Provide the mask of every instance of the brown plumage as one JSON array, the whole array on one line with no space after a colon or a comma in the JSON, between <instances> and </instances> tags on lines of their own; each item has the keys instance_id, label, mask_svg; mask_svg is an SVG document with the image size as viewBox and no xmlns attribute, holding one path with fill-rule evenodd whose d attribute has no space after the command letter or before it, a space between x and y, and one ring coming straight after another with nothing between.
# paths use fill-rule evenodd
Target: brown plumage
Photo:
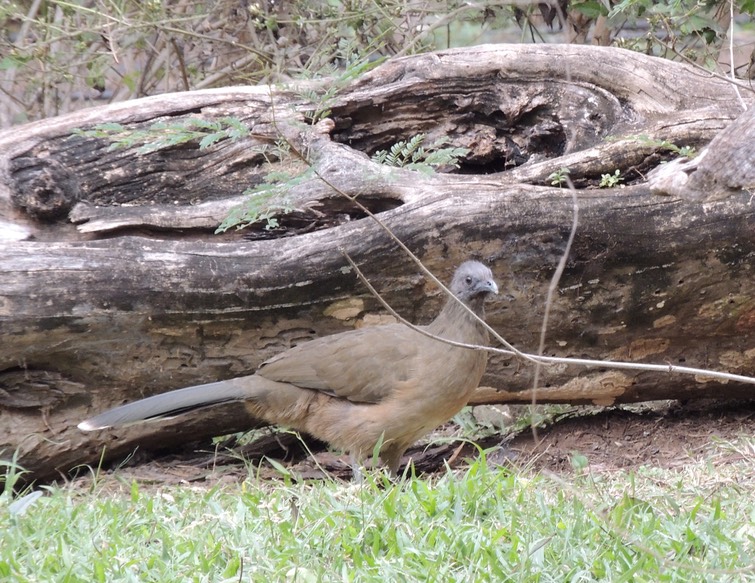
<instances>
[{"instance_id":1,"label":"brown plumage","mask_svg":"<svg viewBox=\"0 0 755 583\"><path fill-rule=\"evenodd\" d=\"M452 346L428 337L401 323L359 329L316 339L292 348L266 361L253 375L172 391L109 410L79 424L80 429L89 431L172 415L216 403L240 399L254 417L308 433L361 459L371 455L376 445L382 442L380 456L392 473L396 474L402 454L416 440L449 419L465 405L483 375L487 360L487 352ZM483 345L488 343L487 331L456 302L449 298L436 320L423 328L436 336L468 344ZM449 289L480 317L484 314L483 306L486 296L498 291L490 270L478 261L467 261L458 268Z\"/></svg>"}]
</instances>

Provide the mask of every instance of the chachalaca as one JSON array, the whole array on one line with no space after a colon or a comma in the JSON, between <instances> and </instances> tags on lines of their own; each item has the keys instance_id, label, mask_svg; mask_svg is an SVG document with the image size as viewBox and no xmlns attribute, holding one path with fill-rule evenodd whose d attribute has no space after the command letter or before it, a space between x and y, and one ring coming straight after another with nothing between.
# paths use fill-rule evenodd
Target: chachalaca
<instances>
[{"instance_id":1,"label":"chachalaca","mask_svg":"<svg viewBox=\"0 0 755 583\"><path fill-rule=\"evenodd\" d=\"M371 455L376 445L381 442L380 457L392 473L396 474L403 454L414 441L448 420L463 407L478 384L486 367L487 355L485 351L452 346L424 335L402 323L358 329L315 339L287 350L264 362L253 375L170 391L112 409L80 423L78 428L88 431L170 416L213 404L230 401L243 401L252 417L305 432L348 452L359 461ZM423 329L436 336L471 345L487 345L488 332L457 302L449 298L439 315ZM490 269L477 261L466 261L456 271L450 286L450 291L480 317L484 315L483 303L487 295L499 292Z\"/></svg>"}]
</instances>

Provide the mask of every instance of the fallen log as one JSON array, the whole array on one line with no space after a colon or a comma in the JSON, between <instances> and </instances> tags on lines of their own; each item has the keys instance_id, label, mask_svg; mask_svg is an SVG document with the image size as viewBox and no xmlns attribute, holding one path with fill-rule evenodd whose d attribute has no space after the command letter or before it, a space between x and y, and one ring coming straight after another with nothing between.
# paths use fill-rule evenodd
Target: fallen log
<instances>
[{"instance_id":1,"label":"fallen log","mask_svg":"<svg viewBox=\"0 0 755 583\"><path fill-rule=\"evenodd\" d=\"M571 191L552 184L566 167L577 190L580 226L551 310L546 347L548 355L679 364L750 374L755 373L754 212L747 184L717 200L702 201L652 191L644 176L684 145L700 149L742 111L730 84L679 64L616 49L578 46L500 46L448 51L391 61L343 87L328 105L329 117L313 124L313 104L295 88L232 88L156 96L80 112L0 132L0 248L3 276L0 280L0 456L8 458L18 450L20 463L40 478L100 459L125 455L135 447L162 448L244 429L255 423L235 407L213 408L179 422L84 435L75 428L79 420L108 407L168 389L246 374L277 352L309 338L386 320L385 313L347 266L346 251L396 310L412 321L426 323L444 300L376 222L347 197L356 197L443 280L469 256L489 263L504 293L489 306L489 323L519 349L532 352L537 346L547 288L568 237L574 210ZM543 368L537 401L607 404L657 399L752 396L752 385L673 375L559 365ZM90 133L97 124L107 122L148 132L155 121L223 120L230 117L249 127L249 134L202 150L195 141L144 151L139 143L111 150L112 139ZM303 175L283 190L284 201L273 223L262 220L245 230L212 234L229 210L244 201L243 189L264 183L272 170L293 168ZM429 174L379 164L371 156L417 134L467 149L456 167ZM494 354L473 403L530 402L533 367L511 356ZM281 136L310 163L313 171L279 147ZM598 188L605 175L615 176L614 188Z\"/></svg>"}]
</instances>

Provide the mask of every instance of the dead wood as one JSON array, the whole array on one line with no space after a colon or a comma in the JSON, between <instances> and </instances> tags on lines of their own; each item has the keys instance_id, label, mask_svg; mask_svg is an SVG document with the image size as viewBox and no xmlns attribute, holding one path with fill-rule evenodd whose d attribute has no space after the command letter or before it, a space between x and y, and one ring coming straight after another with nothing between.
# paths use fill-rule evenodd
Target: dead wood
<instances>
[{"instance_id":1,"label":"dead wood","mask_svg":"<svg viewBox=\"0 0 755 583\"><path fill-rule=\"evenodd\" d=\"M357 197L444 280L459 262L473 256L490 264L504 292L489 308L489 322L522 351L536 348L547 283L563 250L572 217L571 193L552 185L550 175L566 166L578 190L581 225L551 314L547 354L705 366L745 374L755 374L755 277L755 224L750 193L729 187L726 197L702 203L680 193L664 197L650 191L645 174L673 156L667 145L702 147L742 111L730 84L686 66L616 49L580 46L502 45L451 51L393 60L343 87L332 101L328 120L308 125L313 107L296 88L232 88L157 96L80 112L0 132L0 223L3 276L0 280L0 453L19 451L21 462L38 476L49 476L79 463L97 463L104 445L108 457L122 456L136 446L167 448L253 425L237 407L219 407L169 424L94 434L79 433L76 423L93 412L144 395L206 381L248 374L264 359L300 341L379 320L382 311L349 270L341 251L347 251L397 310L411 320L426 323L444 301L373 221L338 191ZM542 402L610 403L656 399L752 395L752 386L706 379L560 365L546 368L536 397ZM195 142L140 155L135 147L111 150L110 141L74 133L108 121L142 129L159 120L221 119L230 116L243 121L251 134L201 150ZM310 161L315 171L285 193L288 212L272 230L261 224L215 236L212 231L248 188L261 183L273 169L302 169L301 161L277 155L274 144L283 136ZM420 133L470 150L458 167L430 175L377 164L369 156ZM506 356L493 356L475 403L530 401L532 367ZM597 189L601 176L619 170L622 187ZM740 163L754 165L751 150Z\"/></svg>"}]
</instances>

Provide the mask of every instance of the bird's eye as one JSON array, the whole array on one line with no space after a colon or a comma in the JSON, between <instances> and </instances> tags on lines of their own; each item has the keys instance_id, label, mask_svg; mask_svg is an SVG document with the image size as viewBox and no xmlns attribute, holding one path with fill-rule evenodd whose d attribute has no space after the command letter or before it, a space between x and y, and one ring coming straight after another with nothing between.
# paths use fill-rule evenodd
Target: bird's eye
<instances>
[{"instance_id":1,"label":"bird's eye","mask_svg":"<svg viewBox=\"0 0 755 583\"><path fill-rule=\"evenodd\" d=\"M473 281L473 279L471 276L467 276L465 279L465 281L467 285L471 285Z\"/></svg>"}]
</instances>

